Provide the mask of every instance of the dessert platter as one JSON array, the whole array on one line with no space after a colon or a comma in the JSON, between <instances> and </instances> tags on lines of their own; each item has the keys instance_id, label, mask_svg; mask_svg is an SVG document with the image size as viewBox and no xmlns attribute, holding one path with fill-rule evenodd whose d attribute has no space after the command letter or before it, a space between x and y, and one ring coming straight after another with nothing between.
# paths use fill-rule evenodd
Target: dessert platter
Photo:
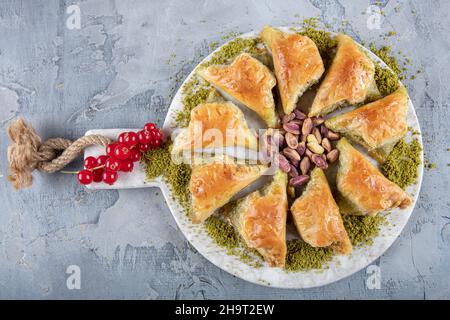
<instances>
[{"instance_id":1,"label":"dessert platter","mask_svg":"<svg viewBox=\"0 0 450 320\"><path fill-rule=\"evenodd\" d=\"M188 166L185 201L181 201L170 178L149 173L156 164L156 155L143 156L148 160L136 163L132 174L123 175L113 186L102 182L86 186L94 189L160 187L171 212L181 231L196 250L212 263L235 276L257 284L283 288L306 288L329 284L357 272L381 256L398 237L411 215L419 193L423 170L421 165L417 165L413 184L399 186L387 173L388 165L400 142L406 144L414 140L422 146L419 123L406 89L399 81L391 91L382 90L378 68L389 70L388 66L376 55L346 35L326 32L333 44L325 52L316 39L291 27L268 27L241 35L218 48L203 60L186 79L173 99L162 129L173 165ZM350 216L360 220L382 218L373 237L363 244L358 242L350 229L353 225ZM99 134L115 139L123 132L131 129L90 130L86 135ZM85 158L99 156L104 149L94 146L85 149ZM198 104L187 95L194 93L198 95L204 92ZM319 264L308 264L304 259L320 259ZM423 164L423 154L420 148L418 156Z\"/></svg>"}]
</instances>

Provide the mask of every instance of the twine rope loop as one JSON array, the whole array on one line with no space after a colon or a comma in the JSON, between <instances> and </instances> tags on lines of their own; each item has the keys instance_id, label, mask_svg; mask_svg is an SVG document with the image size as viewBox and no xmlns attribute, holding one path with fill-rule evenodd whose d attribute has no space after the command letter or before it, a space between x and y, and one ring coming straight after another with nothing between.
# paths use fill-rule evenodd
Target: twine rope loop
<instances>
[{"instance_id":1,"label":"twine rope loop","mask_svg":"<svg viewBox=\"0 0 450 320\"><path fill-rule=\"evenodd\" d=\"M112 140L101 135L90 135L84 136L74 141L62 138L52 138L43 142L32 126L19 117L9 127L7 131L9 137L12 142L8 147L7 157L8 157L10 176L9 174L8 179L16 189L26 188L32 185L32 172L36 169L39 171L47 173L53 173L62 169L80 155L85 148L92 145L99 145L106 146L112 142Z\"/></svg>"}]
</instances>

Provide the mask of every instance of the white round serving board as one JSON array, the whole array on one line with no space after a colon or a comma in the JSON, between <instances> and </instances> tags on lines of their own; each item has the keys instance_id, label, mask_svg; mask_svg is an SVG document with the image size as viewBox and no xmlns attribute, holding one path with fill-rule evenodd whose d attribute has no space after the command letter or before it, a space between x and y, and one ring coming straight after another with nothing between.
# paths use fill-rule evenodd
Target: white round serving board
<instances>
[{"instance_id":1,"label":"white round serving board","mask_svg":"<svg viewBox=\"0 0 450 320\"><path fill-rule=\"evenodd\" d=\"M264 263L262 267L256 268L249 265L242 261L236 256L227 254L227 250L218 246L206 232L204 226L193 224L179 205L172 198L168 187L159 177L153 181L146 181L144 168L137 162L136 166L132 173L120 173L118 181L112 186L102 183L87 185L91 189L117 189L151 187L157 186L161 189L170 210L181 231L198 252L215 265L235 276L253 283L272 287L301 289L320 286L332 283L348 276L362 269L379 257L388 249L401 233L412 213L418 197L423 174L423 166L419 166L419 175L416 184L409 186L406 190L414 199L413 204L404 210L396 209L386 216L388 223L381 228L379 236L375 238L371 246L355 247L352 253L347 256L335 255L328 269L293 272L288 272L279 268L272 268ZM172 122L178 111L183 109L181 88L176 94L171 104L163 126L165 134L173 134ZM413 105L410 100L407 119L408 126L420 132L420 126ZM115 139L122 132L131 129L99 129L87 131L86 135L93 134L102 134ZM251 112L241 107L245 115L250 128L260 128L261 121ZM104 153L104 148L93 146L85 150L85 156L97 156ZM370 57L384 67L388 66L369 50L361 46ZM251 38L257 36L257 32L253 31L239 36L243 38ZM241 196L254 190L256 186L251 186L237 196ZM287 238L297 237L289 227ZM279 27L282 31L291 32L292 27ZM221 49L219 47L201 62L208 61L213 53ZM182 84L188 81L194 74L195 68ZM422 143L421 134L415 137ZM405 140L412 139L409 132ZM344 109L335 113L349 111ZM423 152L421 158L423 164Z\"/></svg>"}]
</instances>

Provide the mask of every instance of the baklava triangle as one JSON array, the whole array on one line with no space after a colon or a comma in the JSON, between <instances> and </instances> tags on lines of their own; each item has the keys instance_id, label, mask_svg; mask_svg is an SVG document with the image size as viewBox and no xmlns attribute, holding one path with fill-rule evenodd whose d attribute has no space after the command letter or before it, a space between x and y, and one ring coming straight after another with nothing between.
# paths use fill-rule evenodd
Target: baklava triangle
<instances>
[{"instance_id":1,"label":"baklava triangle","mask_svg":"<svg viewBox=\"0 0 450 320\"><path fill-rule=\"evenodd\" d=\"M208 81L222 93L230 96L238 102L252 110L264 120L268 127L275 127L279 124L279 119L275 109L275 105L272 90L276 84L276 80L271 71L263 64L258 60L246 53L242 53L234 59L232 63L228 65L214 65L204 68L199 68L198 74Z\"/></svg>"},{"instance_id":2,"label":"baklava triangle","mask_svg":"<svg viewBox=\"0 0 450 320\"><path fill-rule=\"evenodd\" d=\"M285 263L286 253L286 220L288 207L288 203L286 191L287 181L287 174L279 170L275 174L272 181L261 189L256 191L237 201L231 210L230 219L232 223L248 247L256 249L264 258L270 266L277 267L283 267Z\"/></svg>"},{"instance_id":3,"label":"baklava triangle","mask_svg":"<svg viewBox=\"0 0 450 320\"><path fill-rule=\"evenodd\" d=\"M389 180L371 163L343 137L337 144L337 148L340 153L338 170L336 180L337 188L341 197L339 205L342 213L373 216L378 213L399 207L403 209L411 205L412 199L406 192L393 182Z\"/></svg>"},{"instance_id":4,"label":"baklava triangle","mask_svg":"<svg viewBox=\"0 0 450 320\"><path fill-rule=\"evenodd\" d=\"M272 55L275 74L283 108L285 114L289 114L295 109L298 99L309 87L317 82L324 72L324 65L318 49L315 43L309 37L298 34L289 34L268 26L265 26L261 34L261 38L270 49Z\"/></svg>"},{"instance_id":5,"label":"baklava triangle","mask_svg":"<svg viewBox=\"0 0 450 320\"><path fill-rule=\"evenodd\" d=\"M336 35L337 43L337 50L334 58L317 92L310 110L309 116L319 116L327 114L342 106L358 104L370 97L379 95L374 78L375 68L374 64L371 60L351 37L343 34Z\"/></svg>"},{"instance_id":6,"label":"baklava triangle","mask_svg":"<svg viewBox=\"0 0 450 320\"><path fill-rule=\"evenodd\" d=\"M296 199L291 208L294 223L302 239L313 247L327 247L331 246L335 251L344 254L349 254L352 250L352 246L342 220L338 206L334 199L326 177L324 173L321 169L316 167L311 173L311 179L308 183L302 195Z\"/></svg>"},{"instance_id":7,"label":"baklava triangle","mask_svg":"<svg viewBox=\"0 0 450 320\"><path fill-rule=\"evenodd\" d=\"M201 223L214 213L215 210L220 208L230 201L233 196L259 178L266 170L268 166L262 165L248 165L236 162L236 161L225 156L221 156L212 159L209 163L193 164L189 186L191 197L192 209L191 216L193 223Z\"/></svg>"}]
</instances>

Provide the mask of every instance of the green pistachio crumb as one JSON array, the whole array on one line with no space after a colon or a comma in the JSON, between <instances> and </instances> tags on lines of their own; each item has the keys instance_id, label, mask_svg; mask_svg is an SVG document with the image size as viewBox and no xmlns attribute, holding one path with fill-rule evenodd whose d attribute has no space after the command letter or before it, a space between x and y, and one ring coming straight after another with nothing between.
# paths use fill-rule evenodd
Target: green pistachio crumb
<instances>
[{"instance_id":1,"label":"green pistachio crumb","mask_svg":"<svg viewBox=\"0 0 450 320\"><path fill-rule=\"evenodd\" d=\"M305 271L313 269L321 269L326 268L333 257L333 252L331 248L317 248L313 247L305 242L298 239L294 239L287 242L287 252L285 268L288 271L294 272L297 271Z\"/></svg>"},{"instance_id":2,"label":"green pistachio crumb","mask_svg":"<svg viewBox=\"0 0 450 320\"><path fill-rule=\"evenodd\" d=\"M172 190L172 194L176 200L188 214L190 211L190 198L188 186L190 181L191 169L187 164L175 164L171 159L170 149L172 144L166 142L162 147L150 150L144 154L143 160L146 170L146 175L147 179L152 180L160 176L167 182L168 182Z\"/></svg>"},{"instance_id":3,"label":"green pistachio crumb","mask_svg":"<svg viewBox=\"0 0 450 320\"><path fill-rule=\"evenodd\" d=\"M317 46L322 57L326 57L328 54L330 49L336 46L337 42L335 38L331 36L329 32L322 30L318 29L318 18L309 18L303 20L301 29L299 32L299 34L306 36L313 40L316 45Z\"/></svg>"},{"instance_id":4,"label":"green pistachio crumb","mask_svg":"<svg viewBox=\"0 0 450 320\"><path fill-rule=\"evenodd\" d=\"M415 182L418 176L418 171L421 161L420 159L422 148L419 141L415 139L408 143L402 138L395 146L381 167L382 173L389 179L404 189L408 186Z\"/></svg>"},{"instance_id":5,"label":"green pistachio crumb","mask_svg":"<svg viewBox=\"0 0 450 320\"><path fill-rule=\"evenodd\" d=\"M378 236L379 232L381 226L386 223L386 218L381 215L377 215L373 217L366 216L350 215L344 215L343 218L344 225L349 237L351 242L353 246L371 245L374 237Z\"/></svg>"},{"instance_id":6,"label":"green pistachio crumb","mask_svg":"<svg viewBox=\"0 0 450 320\"><path fill-rule=\"evenodd\" d=\"M227 250L227 254L236 256L243 262L255 268L258 268L262 266L262 256L254 249L250 249L245 246L232 225L216 216L211 216L205 221L204 225L207 233L217 245Z\"/></svg>"},{"instance_id":7,"label":"green pistachio crumb","mask_svg":"<svg viewBox=\"0 0 450 320\"><path fill-rule=\"evenodd\" d=\"M394 92L398 89L399 85L399 81L397 75L388 69L386 68L381 67L379 64L375 64L375 76L374 76L377 87L380 92L382 96L386 96Z\"/></svg>"}]
</instances>

